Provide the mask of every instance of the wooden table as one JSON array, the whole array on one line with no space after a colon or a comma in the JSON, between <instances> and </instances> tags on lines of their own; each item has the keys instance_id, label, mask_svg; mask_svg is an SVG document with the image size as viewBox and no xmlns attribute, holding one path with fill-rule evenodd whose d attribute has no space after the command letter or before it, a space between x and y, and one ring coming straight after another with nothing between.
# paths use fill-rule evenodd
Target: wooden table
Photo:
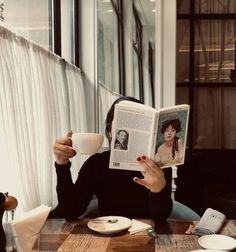
<instances>
[{"instance_id":1,"label":"wooden table","mask_svg":"<svg viewBox=\"0 0 236 252\"><path fill-rule=\"evenodd\" d=\"M51 219L47 220L40 236L40 251L45 251L49 252L60 251L58 252L67 251L65 252L81 251L98 252L103 251L112 252L110 251L133 252L137 251L140 252L185 252L202 248L198 245L198 236L185 234L185 232L192 223L188 221L172 220L168 220L166 224L159 226L156 231L158 237L154 238L149 236L146 231L141 232L131 235L126 231L112 236L102 235L91 231L87 226L88 219L79 220L74 222L66 222L62 219ZM220 233L236 238L236 220L227 220ZM142 221L151 222L148 220L144 220Z\"/></svg>"}]
</instances>

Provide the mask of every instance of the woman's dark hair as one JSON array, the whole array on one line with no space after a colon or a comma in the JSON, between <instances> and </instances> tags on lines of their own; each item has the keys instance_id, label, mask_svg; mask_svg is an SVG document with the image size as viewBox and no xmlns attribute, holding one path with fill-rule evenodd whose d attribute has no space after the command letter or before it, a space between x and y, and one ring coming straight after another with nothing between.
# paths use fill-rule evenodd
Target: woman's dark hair
<instances>
[{"instance_id":1,"label":"woman's dark hair","mask_svg":"<svg viewBox=\"0 0 236 252\"><path fill-rule=\"evenodd\" d=\"M109 133L111 130L112 123L114 116L114 114L115 104L121 103L119 102L123 101L130 101L139 103L143 103L141 101L135 98L127 96L123 96L114 101L109 110L107 114L107 116L105 122L105 134L108 140L110 141L110 137Z\"/></svg>"},{"instance_id":2,"label":"woman's dark hair","mask_svg":"<svg viewBox=\"0 0 236 252\"><path fill-rule=\"evenodd\" d=\"M176 119L172 119L164 121L164 122L161 129L161 133L165 134L164 133L165 131L170 125L176 130L177 134L181 129L181 124L179 119L177 117Z\"/></svg>"}]
</instances>

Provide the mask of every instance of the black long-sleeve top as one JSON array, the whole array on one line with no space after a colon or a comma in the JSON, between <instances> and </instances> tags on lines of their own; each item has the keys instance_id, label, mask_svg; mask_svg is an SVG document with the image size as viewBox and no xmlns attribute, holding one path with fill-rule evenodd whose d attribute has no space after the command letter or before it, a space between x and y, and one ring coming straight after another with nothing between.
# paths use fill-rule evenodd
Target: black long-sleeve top
<instances>
[{"instance_id":1,"label":"black long-sleeve top","mask_svg":"<svg viewBox=\"0 0 236 252\"><path fill-rule=\"evenodd\" d=\"M87 207L93 196L95 194L98 199L98 206L99 214L103 216L108 215L114 215L125 216L131 218L150 218L157 222L164 221L169 215L172 209L171 190L171 181L172 175L171 168L164 169L165 178L167 183L163 190L159 193L153 193L149 190L133 181L133 176L142 177L141 173L137 171L110 169L109 164L110 151L106 151L92 156L86 161L80 169L78 177L75 183L73 183L70 170L71 163L64 165L55 164L57 175L57 184L58 204L57 208L59 211L61 216L68 220L72 220L81 215L86 211Z\"/></svg>"}]
</instances>

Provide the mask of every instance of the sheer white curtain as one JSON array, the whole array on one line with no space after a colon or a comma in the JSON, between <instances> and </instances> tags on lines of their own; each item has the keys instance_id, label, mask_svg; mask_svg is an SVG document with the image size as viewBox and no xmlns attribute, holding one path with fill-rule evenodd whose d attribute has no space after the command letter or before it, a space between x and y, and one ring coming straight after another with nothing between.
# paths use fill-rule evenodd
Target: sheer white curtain
<instances>
[{"instance_id":1,"label":"sheer white curtain","mask_svg":"<svg viewBox=\"0 0 236 252\"><path fill-rule=\"evenodd\" d=\"M107 113L110 108L112 104L116 99L120 97L121 96L117 93L112 91L108 88L102 83L100 81L99 86L99 126L99 132L103 134L104 134L105 130L105 121ZM104 143L104 147L108 147L108 141L105 140Z\"/></svg>"},{"instance_id":2,"label":"sheer white curtain","mask_svg":"<svg viewBox=\"0 0 236 252\"><path fill-rule=\"evenodd\" d=\"M17 197L19 202L19 209L27 210L35 207L42 203L55 206L56 200L55 177L53 150L53 143L55 139L64 135L71 128L75 131L86 131L87 127L85 108L83 84L80 71L52 53L33 43L19 36L0 26L0 101L0 136L1 140L0 149L0 158L1 162L0 175L0 191L7 192Z\"/></svg>"},{"instance_id":3,"label":"sheer white curtain","mask_svg":"<svg viewBox=\"0 0 236 252\"><path fill-rule=\"evenodd\" d=\"M76 67L72 65L67 63L66 66L66 75L68 86L69 109L69 117L70 127L74 133L77 132L88 132L86 111L88 111L86 108L85 103L86 105L85 98L85 93L81 71ZM77 179L78 173L78 169L89 156L87 155L77 155L70 161L72 162L72 166L71 171L73 180Z\"/></svg>"}]
</instances>

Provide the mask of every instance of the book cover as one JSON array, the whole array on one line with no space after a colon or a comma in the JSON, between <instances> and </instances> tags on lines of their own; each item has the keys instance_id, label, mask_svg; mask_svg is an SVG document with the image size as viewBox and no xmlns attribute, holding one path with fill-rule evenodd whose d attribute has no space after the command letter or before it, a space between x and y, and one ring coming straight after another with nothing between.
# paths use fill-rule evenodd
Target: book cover
<instances>
[{"instance_id":1,"label":"book cover","mask_svg":"<svg viewBox=\"0 0 236 252\"><path fill-rule=\"evenodd\" d=\"M177 105L173 107L164 108L159 111L159 115L157 121L157 131L154 160L158 163L161 168L165 168L167 167L180 165L184 163L185 152L186 148L187 135L189 115L189 105L182 104L184 105Z\"/></svg>"}]
</instances>

